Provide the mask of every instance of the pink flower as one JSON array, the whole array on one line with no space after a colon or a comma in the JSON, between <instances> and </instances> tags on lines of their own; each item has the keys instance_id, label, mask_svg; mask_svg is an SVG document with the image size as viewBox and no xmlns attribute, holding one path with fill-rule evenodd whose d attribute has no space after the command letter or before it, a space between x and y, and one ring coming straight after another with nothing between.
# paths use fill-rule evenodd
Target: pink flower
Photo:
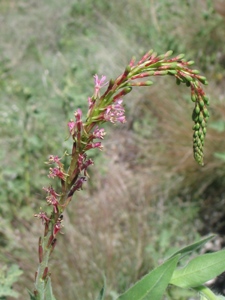
<instances>
[{"instance_id":1,"label":"pink flower","mask_svg":"<svg viewBox=\"0 0 225 300\"><path fill-rule=\"evenodd\" d=\"M92 97L88 97L88 106L89 110L93 108L91 107L93 107L95 102L93 98L92 100Z\"/></svg>"},{"instance_id":2,"label":"pink flower","mask_svg":"<svg viewBox=\"0 0 225 300\"><path fill-rule=\"evenodd\" d=\"M54 224L53 233L54 238L55 237L57 233L61 230L62 226L61 221L57 221L55 225Z\"/></svg>"},{"instance_id":3,"label":"pink flower","mask_svg":"<svg viewBox=\"0 0 225 300\"><path fill-rule=\"evenodd\" d=\"M59 204L57 198L52 195L50 195L46 197L47 202L48 204L53 206L55 214L56 213L58 213L59 209L58 211L58 206Z\"/></svg>"},{"instance_id":4,"label":"pink flower","mask_svg":"<svg viewBox=\"0 0 225 300\"><path fill-rule=\"evenodd\" d=\"M104 137L106 133L104 129L104 128L99 129L97 125L96 128L93 133L92 136L93 138L104 139Z\"/></svg>"},{"instance_id":5,"label":"pink flower","mask_svg":"<svg viewBox=\"0 0 225 300\"><path fill-rule=\"evenodd\" d=\"M65 180L66 174L61 171L60 169L55 167L56 168L51 168L49 169L49 173L48 177L50 178L54 178L57 177L63 179L61 180Z\"/></svg>"},{"instance_id":6,"label":"pink flower","mask_svg":"<svg viewBox=\"0 0 225 300\"><path fill-rule=\"evenodd\" d=\"M72 135L74 134L74 130L75 126L76 125L74 121L70 121L69 123L68 121L68 125L71 136Z\"/></svg>"},{"instance_id":7,"label":"pink flower","mask_svg":"<svg viewBox=\"0 0 225 300\"><path fill-rule=\"evenodd\" d=\"M126 119L124 113L125 111L122 105L123 100L121 99L117 99L114 104L108 106L105 111L104 115L104 119L107 121L109 121L112 123L120 122L121 123L125 123L126 121Z\"/></svg>"},{"instance_id":8,"label":"pink flower","mask_svg":"<svg viewBox=\"0 0 225 300\"><path fill-rule=\"evenodd\" d=\"M50 187L47 188L43 187L43 191L44 190L49 194L50 194L55 197L59 196L60 195L56 193L54 189L50 186Z\"/></svg>"},{"instance_id":9,"label":"pink flower","mask_svg":"<svg viewBox=\"0 0 225 300\"><path fill-rule=\"evenodd\" d=\"M103 145L102 147L101 142L97 142L95 143L90 143L86 145L85 150L86 151L90 149L97 148L99 148L101 151L103 149Z\"/></svg>"},{"instance_id":10,"label":"pink flower","mask_svg":"<svg viewBox=\"0 0 225 300\"><path fill-rule=\"evenodd\" d=\"M49 162L52 163L54 162L58 164L60 163L60 158L58 156L50 155L49 158Z\"/></svg>"},{"instance_id":11,"label":"pink flower","mask_svg":"<svg viewBox=\"0 0 225 300\"><path fill-rule=\"evenodd\" d=\"M39 214L35 214L34 217L36 217L42 220L42 223L47 222L48 223L50 219L48 218L45 212L40 212Z\"/></svg>"},{"instance_id":12,"label":"pink flower","mask_svg":"<svg viewBox=\"0 0 225 300\"><path fill-rule=\"evenodd\" d=\"M101 79L99 79L97 73L95 76L94 74L95 87L94 98L98 98L96 97L100 96L99 93L100 89L108 84L108 82L105 82L106 78L106 76L102 76Z\"/></svg>"},{"instance_id":13,"label":"pink flower","mask_svg":"<svg viewBox=\"0 0 225 300\"><path fill-rule=\"evenodd\" d=\"M77 137L77 140L80 141L81 136L81 132L83 128L82 116L82 112L81 109L77 109L77 111L75 111L74 115L76 119L75 123L74 121L67 122L69 123L67 124L69 128L70 133L74 139Z\"/></svg>"}]
</instances>

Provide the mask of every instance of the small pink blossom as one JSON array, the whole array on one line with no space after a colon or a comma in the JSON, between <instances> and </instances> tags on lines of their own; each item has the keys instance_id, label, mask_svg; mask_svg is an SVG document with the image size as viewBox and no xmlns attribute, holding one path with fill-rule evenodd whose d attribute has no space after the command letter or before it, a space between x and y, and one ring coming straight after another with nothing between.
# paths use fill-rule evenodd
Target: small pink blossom
<instances>
[{"instance_id":1,"label":"small pink blossom","mask_svg":"<svg viewBox=\"0 0 225 300\"><path fill-rule=\"evenodd\" d=\"M92 97L88 97L88 106L89 110L93 108L91 107L93 107L95 102L93 98Z\"/></svg>"},{"instance_id":2,"label":"small pink blossom","mask_svg":"<svg viewBox=\"0 0 225 300\"><path fill-rule=\"evenodd\" d=\"M61 180L65 180L66 174L61 171L60 169L55 167L56 168L51 168L49 169L49 173L48 177L50 178L54 178L57 177L63 179Z\"/></svg>"},{"instance_id":3,"label":"small pink blossom","mask_svg":"<svg viewBox=\"0 0 225 300\"><path fill-rule=\"evenodd\" d=\"M99 95L100 89L108 84L108 82L105 82L106 78L106 76L102 76L101 79L99 79L97 73L95 76L94 74L95 88L94 96L96 99Z\"/></svg>"},{"instance_id":4,"label":"small pink blossom","mask_svg":"<svg viewBox=\"0 0 225 300\"><path fill-rule=\"evenodd\" d=\"M90 149L97 148L99 148L101 151L103 149L103 145L102 147L101 142L97 142L95 143L91 143L87 144L85 149L86 151Z\"/></svg>"},{"instance_id":5,"label":"small pink blossom","mask_svg":"<svg viewBox=\"0 0 225 300\"><path fill-rule=\"evenodd\" d=\"M70 133L72 136L74 134L75 122L74 121L70 121L69 123L68 121L68 125Z\"/></svg>"},{"instance_id":6,"label":"small pink blossom","mask_svg":"<svg viewBox=\"0 0 225 300\"><path fill-rule=\"evenodd\" d=\"M54 189L50 186L50 187L45 188L47 187L43 187L43 191L44 190L48 193L54 196L55 197L59 196L60 195L56 193Z\"/></svg>"},{"instance_id":7,"label":"small pink blossom","mask_svg":"<svg viewBox=\"0 0 225 300\"><path fill-rule=\"evenodd\" d=\"M104 139L104 137L106 134L105 130L104 129L104 128L99 129L98 126L97 126L92 135L93 138Z\"/></svg>"},{"instance_id":8,"label":"small pink blossom","mask_svg":"<svg viewBox=\"0 0 225 300\"><path fill-rule=\"evenodd\" d=\"M58 156L50 155L49 157L49 161L50 163L54 163L54 162L58 164L60 164L60 158Z\"/></svg>"},{"instance_id":9,"label":"small pink blossom","mask_svg":"<svg viewBox=\"0 0 225 300\"><path fill-rule=\"evenodd\" d=\"M55 225L54 224L53 233L54 238L55 237L57 233L61 230L62 226L61 221L57 221Z\"/></svg>"},{"instance_id":10,"label":"small pink blossom","mask_svg":"<svg viewBox=\"0 0 225 300\"><path fill-rule=\"evenodd\" d=\"M47 197L46 198L48 204L53 206L55 214L56 212L57 214L59 210L58 209L58 204L59 206L58 200L52 195L50 195Z\"/></svg>"},{"instance_id":11,"label":"small pink blossom","mask_svg":"<svg viewBox=\"0 0 225 300\"><path fill-rule=\"evenodd\" d=\"M34 217L36 217L42 220L42 223L47 222L51 221L50 220L47 216L45 212L40 212L39 214L35 214Z\"/></svg>"},{"instance_id":12,"label":"small pink blossom","mask_svg":"<svg viewBox=\"0 0 225 300\"><path fill-rule=\"evenodd\" d=\"M112 123L120 122L121 123L125 123L126 121L126 119L124 113L125 111L123 106L122 105L123 100L121 99L117 99L114 104L108 106L105 111L104 115L104 119L107 121L109 121Z\"/></svg>"}]
</instances>

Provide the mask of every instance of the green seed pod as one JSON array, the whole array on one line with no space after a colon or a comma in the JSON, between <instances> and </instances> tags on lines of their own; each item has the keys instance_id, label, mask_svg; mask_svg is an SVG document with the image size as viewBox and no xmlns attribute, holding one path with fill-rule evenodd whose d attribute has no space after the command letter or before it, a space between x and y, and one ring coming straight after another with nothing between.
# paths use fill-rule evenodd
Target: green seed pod
<instances>
[{"instance_id":1,"label":"green seed pod","mask_svg":"<svg viewBox=\"0 0 225 300\"><path fill-rule=\"evenodd\" d=\"M196 62L192 61L188 61L187 65L188 63L188 65L192 65Z\"/></svg>"},{"instance_id":2,"label":"green seed pod","mask_svg":"<svg viewBox=\"0 0 225 300\"><path fill-rule=\"evenodd\" d=\"M181 82L179 78L176 78L176 84L179 85L180 85Z\"/></svg>"},{"instance_id":3,"label":"green seed pod","mask_svg":"<svg viewBox=\"0 0 225 300\"><path fill-rule=\"evenodd\" d=\"M202 96L203 99L206 105L209 105L209 98L208 97L204 95L205 96Z\"/></svg>"},{"instance_id":4,"label":"green seed pod","mask_svg":"<svg viewBox=\"0 0 225 300\"><path fill-rule=\"evenodd\" d=\"M201 149L202 144L200 140L197 142L198 147Z\"/></svg>"},{"instance_id":5,"label":"green seed pod","mask_svg":"<svg viewBox=\"0 0 225 300\"><path fill-rule=\"evenodd\" d=\"M194 80L193 79L191 76L187 75L185 75L185 79L190 82Z\"/></svg>"},{"instance_id":6,"label":"green seed pod","mask_svg":"<svg viewBox=\"0 0 225 300\"><path fill-rule=\"evenodd\" d=\"M185 54L179 54L177 57L178 60L183 59L185 56Z\"/></svg>"},{"instance_id":7,"label":"green seed pod","mask_svg":"<svg viewBox=\"0 0 225 300\"><path fill-rule=\"evenodd\" d=\"M201 73L197 70L192 70L192 73L194 74L198 74Z\"/></svg>"},{"instance_id":8,"label":"green seed pod","mask_svg":"<svg viewBox=\"0 0 225 300\"><path fill-rule=\"evenodd\" d=\"M198 76L198 80L203 84L207 84L207 82L206 77L202 76Z\"/></svg>"},{"instance_id":9,"label":"green seed pod","mask_svg":"<svg viewBox=\"0 0 225 300\"><path fill-rule=\"evenodd\" d=\"M204 118L201 124L202 127L204 128L206 126L206 122L204 120Z\"/></svg>"},{"instance_id":10,"label":"green seed pod","mask_svg":"<svg viewBox=\"0 0 225 300\"><path fill-rule=\"evenodd\" d=\"M195 131L193 136L196 137L197 137L199 132L197 131Z\"/></svg>"},{"instance_id":11,"label":"green seed pod","mask_svg":"<svg viewBox=\"0 0 225 300\"><path fill-rule=\"evenodd\" d=\"M204 101L201 99L199 102L200 107L204 107Z\"/></svg>"},{"instance_id":12,"label":"green seed pod","mask_svg":"<svg viewBox=\"0 0 225 300\"><path fill-rule=\"evenodd\" d=\"M168 70L168 74L174 75L177 74L177 70Z\"/></svg>"},{"instance_id":13,"label":"green seed pod","mask_svg":"<svg viewBox=\"0 0 225 300\"><path fill-rule=\"evenodd\" d=\"M198 117L199 122L202 123L202 122L204 118L202 113L201 111Z\"/></svg>"},{"instance_id":14,"label":"green seed pod","mask_svg":"<svg viewBox=\"0 0 225 300\"><path fill-rule=\"evenodd\" d=\"M203 134L206 135L207 130L206 129L204 126L203 130Z\"/></svg>"},{"instance_id":15,"label":"green seed pod","mask_svg":"<svg viewBox=\"0 0 225 300\"><path fill-rule=\"evenodd\" d=\"M208 117L209 115L209 113L206 107L203 109L203 113L205 117Z\"/></svg>"},{"instance_id":16,"label":"green seed pod","mask_svg":"<svg viewBox=\"0 0 225 300\"><path fill-rule=\"evenodd\" d=\"M191 100L194 102L196 102L197 98L198 97L194 94L191 95Z\"/></svg>"},{"instance_id":17,"label":"green seed pod","mask_svg":"<svg viewBox=\"0 0 225 300\"><path fill-rule=\"evenodd\" d=\"M170 50L166 52L164 56L164 57L168 57L172 55L174 53L172 52L174 51Z\"/></svg>"},{"instance_id":18,"label":"green seed pod","mask_svg":"<svg viewBox=\"0 0 225 300\"><path fill-rule=\"evenodd\" d=\"M148 86L152 85L154 83L152 81L148 80L146 82L145 80L145 85Z\"/></svg>"},{"instance_id":19,"label":"green seed pod","mask_svg":"<svg viewBox=\"0 0 225 300\"><path fill-rule=\"evenodd\" d=\"M190 82L188 81L186 81L186 86L189 87L190 87Z\"/></svg>"},{"instance_id":20,"label":"green seed pod","mask_svg":"<svg viewBox=\"0 0 225 300\"><path fill-rule=\"evenodd\" d=\"M200 124L198 123L195 124L197 131L200 127Z\"/></svg>"},{"instance_id":21,"label":"green seed pod","mask_svg":"<svg viewBox=\"0 0 225 300\"><path fill-rule=\"evenodd\" d=\"M195 113L198 115L200 112L200 108L198 104L195 106Z\"/></svg>"},{"instance_id":22,"label":"green seed pod","mask_svg":"<svg viewBox=\"0 0 225 300\"><path fill-rule=\"evenodd\" d=\"M133 87L126 87L122 90L123 94L124 95L125 95L131 92L132 88Z\"/></svg>"}]
</instances>

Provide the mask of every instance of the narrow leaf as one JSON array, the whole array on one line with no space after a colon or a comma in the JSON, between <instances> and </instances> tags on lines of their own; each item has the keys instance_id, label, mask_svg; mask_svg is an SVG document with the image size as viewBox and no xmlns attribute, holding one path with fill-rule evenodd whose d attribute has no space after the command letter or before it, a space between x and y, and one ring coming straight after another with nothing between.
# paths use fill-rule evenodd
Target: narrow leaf
<instances>
[{"instance_id":1,"label":"narrow leaf","mask_svg":"<svg viewBox=\"0 0 225 300\"><path fill-rule=\"evenodd\" d=\"M56 299L53 294L52 290L51 281L50 277L49 277L46 284L45 291L45 295L46 299L51 300L56 300Z\"/></svg>"},{"instance_id":2,"label":"narrow leaf","mask_svg":"<svg viewBox=\"0 0 225 300\"><path fill-rule=\"evenodd\" d=\"M103 300L105 295L106 285L106 280L105 276L103 276L104 282L103 286L96 300Z\"/></svg>"},{"instance_id":3,"label":"narrow leaf","mask_svg":"<svg viewBox=\"0 0 225 300\"><path fill-rule=\"evenodd\" d=\"M211 235L207 237L189 245L184 247L185 248L182 248L177 251L171 256L170 255L169 259L177 255L177 254L181 254L182 256L187 255L187 254L192 252L192 251L196 250L206 243L207 242L215 237L217 235Z\"/></svg>"},{"instance_id":4,"label":"narrow leaf","mask_svg":"<svg viewBox=\"0 0 225 300\"><path fill-rule=\"evenodd\" d=\"M207 281L215 277L224 272L225 268L225 249L217 252L201 255L193 259L183 268L175 270L171 279L170 283L180 287L187 288L195 287L199 286L203 284Z\"/></svg>"},{"instance_id":5,"label":"narrow leaf","mask_svg":"<svg viewBox=\"0 0 225 300\"><path fill-rule=\"evenodd\" d=\"M173 273L177 265L179 259L179 255L178 255L168 260L145 276L133 286L129 289L123 294L118 297L117 300L143 300L141 299L148 300L160 300L164 292L167 287Z\"/></svg>"},{"instance_id":6,"label":"narrow leaf","mask_svg":"<svg viewBox=\"0 0 225 300\"><path fill-rule=\"evenodd\" d=\"M30 296L30 300L37 300L37 299L32 292L28 290L29 296Z\"/></svg>"}]
</instances>

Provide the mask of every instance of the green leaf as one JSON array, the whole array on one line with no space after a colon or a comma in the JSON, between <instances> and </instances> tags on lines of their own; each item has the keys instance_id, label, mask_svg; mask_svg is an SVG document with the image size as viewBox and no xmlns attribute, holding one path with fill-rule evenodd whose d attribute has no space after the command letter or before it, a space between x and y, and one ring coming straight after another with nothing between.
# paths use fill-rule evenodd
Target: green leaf
<instances>
[{"instance_id":1,"label":"green leaf","mask_svg":"<svg viewBox=\"0 0 225 300\"><path fill-rule=\"evenodd\" d=\"M215 152L214 155L215 157L221 159L223 161L225 161L225 152L220 153L222 152Z\"/></svg>"},{"instance_id":2,"label":"green leaf","mask_svg":"<svg viewBox=\"0 0 225 300\"><path fill-rule=\"evenodd\" d=\"M105 296L106 284L106 280L105 276L103 276L104 282L103 286L97 298L95 299L98 300L103 300Z\"/></svg>"},{"instance_id":3,"label":"green leaf","mask_svg":"<svg viewBox=\"0 0 225 300\"><path fill-rule=\"evenodd\" d=\"M9 286L5 285L0 285L0 297L8 296L16 298L18 298L18 294L19 295L16 291L12 290L13 289Z\"/></svg>"},{"instance_id":4,"label":"green leaf","mask_svg":"<svg viewBox=\"0 0 225 300\"><path fill-rule=\"evenodd\" d=\"M167 287L173 273L177 265L179 259L179 255L178 255L168 260L145 276L139 281L135 284L123 294L118 297L117 300L153 300L160 300L164 292Z\"/></svg>"},{"instance_id":5,"label":"green leaf","mask_svg":"<svg viewBox=\"0 0 225 300\"><path fill-rule=\"evenodd\" d=\"M196 250L206 243L207 242L215 237L217 235L211 235L203 239L201 239L201 240L191 244L180 249L170 256L169 259L177 255L177 254L181 254L183 256L187 255L187 254L192 252L192 251Z\"/></svg>"},{"instance_id":6,"label":"green leaf","mask_svg":"<svg viewBox=\"0 0 225 300\"><path fill-rule=\"evenodd\" d=\"M19 269L19 266L14 264L15 265L11 265L9 269L7 271L7 285L12 286L13 283L17 281L19 276L23 273L23 271Z\"/></svg>"},{"instance_id":7,"label":"green leaf","mask_svg":"<svg viewBox=\"0 0 225 300\"><path fill-rule=\"evenodd\" d=\"M212 122L209 126L209 127L214 129L218 131L218 132L222 132L225 131L225 121L223 120L217 120L219 121Z\"/></svg>"},{"instance_id":8,"label":"green leaf","mask_svg":"<svg viewBox=\"0 0 225 300\"><path fill-rule=\"evenodd\" d=\"M37 299L32 292L28 290L29 296L30 296L30 300L37 300Z\"/></svg>"},{"instance_id":9,"label":"green leaf","mask_svg":"<svg viewBox=\"0 0 225 300\"><path fill-rule=\"evenodd\" d=\"M193 259L183 268L175 270L171 279L170 283L183 288L188 288L200 286L210 279L214 278L220 274L225 271L225 250L222 250L215 253L212 253L201 255Z\"/></svg>"},{"instance_id":10,"label":"green leaf","mask_svg":"<svg viewBox=\"0 0 225 300\"><path fill-rule=\"evenodd\" d=\"M45 291L45 298L48 300L56 300L56 298L54 296L52 291L51 278L49 277L46 284Z\"/></svg>"}]
</instances>

